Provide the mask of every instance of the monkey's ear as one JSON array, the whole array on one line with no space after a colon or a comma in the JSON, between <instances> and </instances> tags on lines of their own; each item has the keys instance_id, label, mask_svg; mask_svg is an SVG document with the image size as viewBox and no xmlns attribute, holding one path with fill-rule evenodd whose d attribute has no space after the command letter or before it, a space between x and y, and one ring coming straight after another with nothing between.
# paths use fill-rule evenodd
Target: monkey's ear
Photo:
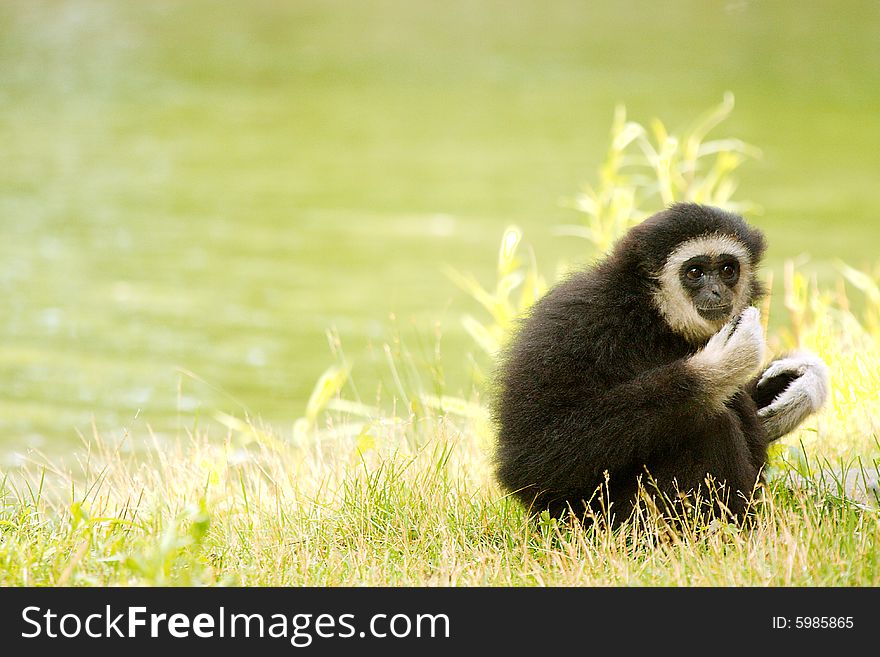
<instances>
[{"instance_id":1,"label":"monkey's ear","mask_svg":"<svg viewBox=\"0 0 880 657\"><path fill-rule=\"evenodd\" d=\"M767 295L767 290L766 285L755 277L750 284L750 298L752 302L758 301Z\"/></svg>"},{"instance_id":2,"label":"monkey's ear","mask_svg":"<svg viewBox=\"0 0 880 657\"><path fill-rule=\"evenodd\" d=\"M746 243L752 258L753 264L757 265L761 259L762 259L767 247L766 239L763 233L759 230L754 228L750 228Z\"/></svg>"}]
</instances>

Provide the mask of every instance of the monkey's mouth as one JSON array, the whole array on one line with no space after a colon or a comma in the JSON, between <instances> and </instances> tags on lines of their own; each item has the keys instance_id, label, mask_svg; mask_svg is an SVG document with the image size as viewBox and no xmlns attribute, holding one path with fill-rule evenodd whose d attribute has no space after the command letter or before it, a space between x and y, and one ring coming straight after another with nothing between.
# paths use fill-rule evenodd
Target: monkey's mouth
<instances>
[{"instance_id":1,"label":"monkey's mouth","mask_svg":"<svg viewBox=\"0 0 880 657\"><path fill-rule=\"evenodd\" d=\"M732 311L732 305L730 304L724 305L697 307L698 313L705 319L711 321L718 321L726 319L729 317Z\"/></svg>"}]
</instances>

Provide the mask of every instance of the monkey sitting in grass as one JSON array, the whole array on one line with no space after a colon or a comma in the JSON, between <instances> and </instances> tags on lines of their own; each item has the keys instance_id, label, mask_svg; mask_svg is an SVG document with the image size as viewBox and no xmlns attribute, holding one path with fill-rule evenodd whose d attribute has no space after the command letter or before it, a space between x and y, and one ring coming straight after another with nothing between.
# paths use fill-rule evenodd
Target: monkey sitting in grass
<instances>
[{"instance_id":1,"label":"monkey sitting in grass","mask_svg":"<svg viewBox=\"0 0 880 657\"><path fill-rule=\"evenodd\" d=\"M764 293L755 273L765 248L764 236L736 214L697 204L676 204L632 228L603 261L555 286L533 306L501 358L493 413L498 432L496 475L501 484L535 514L545 510L558 517L569 510L579 516L605 516L614 526L630 517L640 490L651 492L673 514L675 505L709 500L710 511L741 519L762 475L769 443L792 431L823 404L828 394L827 368L819 358L802 351L774 361L764 368L765 341L758 310L752 305Z\"/></svg>"}]
</instances>

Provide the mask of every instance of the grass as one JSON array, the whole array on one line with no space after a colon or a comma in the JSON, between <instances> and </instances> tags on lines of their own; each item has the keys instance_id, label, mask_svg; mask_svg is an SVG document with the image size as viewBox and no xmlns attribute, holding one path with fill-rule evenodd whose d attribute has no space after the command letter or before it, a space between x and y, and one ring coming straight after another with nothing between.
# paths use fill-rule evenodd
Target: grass
<instances>
[{"instance_id":1,"label":"grass","mask_svg":"<svg viewBox=\"0 0 880 657\"><path fill-rule=\"evenodd\" d=\"M96 428L69 460L33 452L3 472L0 487L0 585L390 585L509 586L532 585L875 586L880 584L880 520L876 482L880 471L876 420L880 415L876 284L869 275L848 272L869 294L861 321L844 306L847 297L823 293L793 267L782 288L790 315L786 330L773 336L774 342L807 347L829 362L833 389L827 408L774 447L766 489L752 525L744 528L723 521L689 522L673 533L655 516L613 531L567 525L545 516L531 522L522 508L497 488L491 473L492 434L480 400L438 396L423 384L427 375L400 342L388 345L386 362L396 401L385 409L349 397L357 393L338 343L332 340L341 363L320 377L304 414L288 432L229 415L216 416L224 431L196 429L172 440L157 434L105 438Z\"/></svg>"},{"instance_id":2,"label":"grass","mask_svg":"<svg viewBox=\"0 0 880 657\"><path fill-rule=\"evenodd\" d=\"M530 521L521 507L497 488L491 472L492 435L480 400L438 396L423 385L418 365L400 342L386 349L389 377L397 385L390 411L348 397L356 392L338 342L332 340L341 363L320 377L304 414L287 434L254 421L218 414L225 434L196 429L172 441L156 434L112 440L95 431L68 462L35 452L4 472L0 486L0 585L339 585L523 586L527 585L880 586L880 509L878 505L880 386L876 281L866 274L847 272L868 294L862 320L846 308L847 296L823 293L792 267L782 289L789 313L787 329L773 336L774 341L808 348L830 363L832 390L827 408L774 446L765 489L753 523L746 528L722 521L690 521L673 533L662 519L651 516L613 531L561 523L547 516ZM134 449L146 439L149 449Z\"/></svg>"},{"instance_id":3,"label":"grass","mask_svg":"<svg viewBox=\"0 0 880 657\"><path fill-rule=\"evenodd\" d=\"M835 489L810 486L789 489L777 483L750 530L722 523L711 528L691 527L676 536L649 526L628 526L618 532L572 528L548 520L529 524L521 507L501 495L491 482L486 451L448 420L437 420L429 430L434 437L414 450L401 445L391 453L360 453L328 445L297 448L265 435L242 447L233 435L218 443L202 435L151 452L145 462L97 438L73 475L35 461L22 475L3 481L4 506L0 519L0 585L21 585L539 585L874 586L880 584L880 516L876 510L854 502ZM397 427L412 437L415 426Z\"/></svg>"}]
</instances>

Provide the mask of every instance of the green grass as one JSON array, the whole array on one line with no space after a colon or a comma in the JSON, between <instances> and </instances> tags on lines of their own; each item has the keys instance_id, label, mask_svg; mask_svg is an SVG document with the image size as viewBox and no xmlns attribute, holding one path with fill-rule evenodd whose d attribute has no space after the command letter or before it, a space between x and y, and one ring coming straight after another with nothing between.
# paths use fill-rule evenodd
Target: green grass
<instances>
[{"instance_id":1,"label":"green grass","mask_svg":"<svg viewBox=\"0 0 880 657\"><path fill-rule=\"evenodd\" d=\"M532 585L875 586L880 584L880 519L876 423L880 413L880 313L880 295L871 292L862 324L833 298L794 274L785 287L792 319L776 341L793 339L828 362L833 386L827 408L774 446L766 487L752 523L743 527L718 519L687 519L672 532L664 519L649 514L614 531L560 523L549 517L530 522L521 506L498 489L491 472L492 433L478 399L438 398L420 384L419 369L400 344L388 349L389 376L399 384L397 402L390 412L348 397L355 391L344 363L321 378L291 437L280 435L269 426L218 415L226 433L203 430L173 441L155 434L112 439L95 431L67 463L33 452L0 478L0 585Z\"/></svg>"},{"instance_id":2,"label":"green grass","mask_svg":"<svg viewBox=\"0 0 880 657\"><path fill-rule=\"evenodd\" d=\"M6 504L0 516L0 584L8 585L531 585L877 586L880 582L880 514L843 496L838 487L775 488L748 531L722 522L707 528L693 525L676 535L662 530L662 524L631 525L616 533L567 527L554 522L528 523L521 507L501 495L491 482L484 450L446 421L430 427L435 437L418 448L357 455L334 447L299 449L267 439L244 447L231 438L221 445L200 437L151 452L145 463L98 441L72 478L49 466L31 465L28 479L3 482Z\"/></svg>"}]
</instances>

